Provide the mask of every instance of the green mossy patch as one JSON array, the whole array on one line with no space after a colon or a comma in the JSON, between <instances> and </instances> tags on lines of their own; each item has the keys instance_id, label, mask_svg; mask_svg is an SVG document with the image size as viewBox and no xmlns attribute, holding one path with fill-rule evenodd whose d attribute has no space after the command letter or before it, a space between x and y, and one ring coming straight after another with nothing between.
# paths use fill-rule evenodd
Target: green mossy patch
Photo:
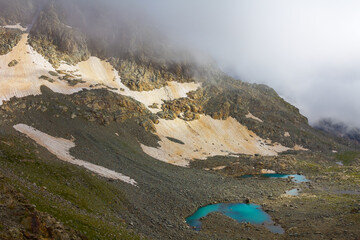
<instances>
[{"instance_id":1,"label":"green mossy patch","mask_svg":"<svg viewBox=\"0 0 360 240\"><path fill-rule=\"evenodd\" d=\"M8 168L13 175L12 184L23 193L26 198L30 200L31 203L36 205L37 210L48 213L66 225L74 229L79 231L90 239L140 239L137 235L126 229L125 221L121 217L120 213L125 211L127 202L125 195L117 188L112 183L89 172L84 169L67 164L55 159L44 159L38 158L35 152L39 151L33 145L28 143L21 139L10 137L0 137L0 159L1 165L0 170L7 172Z\"/></svg>"}]
</instances>

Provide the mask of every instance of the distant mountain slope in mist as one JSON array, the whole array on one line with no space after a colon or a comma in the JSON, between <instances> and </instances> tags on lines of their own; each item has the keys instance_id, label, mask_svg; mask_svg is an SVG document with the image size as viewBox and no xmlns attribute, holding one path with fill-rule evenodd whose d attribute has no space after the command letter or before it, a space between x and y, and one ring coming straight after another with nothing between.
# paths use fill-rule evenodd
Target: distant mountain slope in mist
<instances>
[{"instance_id":1,"label":"distant mountain slope in mist","mask_svg":"<svg viewBox=\"0 0 360 240\"><path fill-rule=\"evenodd\" d=\"M360 143L360 129L355 127L350 127L344 123L343 122L339 122L329 119L324 119L317 122L314 126L315 128L335 136L341 138L342 138L354 141L358 143Z\"/></svg>"}]
</instances>

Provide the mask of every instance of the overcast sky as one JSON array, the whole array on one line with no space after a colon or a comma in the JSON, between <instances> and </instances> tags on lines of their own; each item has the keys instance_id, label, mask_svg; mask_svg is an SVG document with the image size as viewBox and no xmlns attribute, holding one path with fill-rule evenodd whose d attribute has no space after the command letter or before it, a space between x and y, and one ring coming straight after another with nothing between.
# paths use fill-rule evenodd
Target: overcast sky
<instances>
[{"instance_id":1,"label":"overcast sky","mask_svg":"<svg viewBox=\"0 0 360 240\"><path fill-rule=\"evenodd\" d=\"M360 1L356 0L253 0L152 0L141 3L156 20L158 27L163 30L171 37L184 44L207 52L214 57L223 69L244 81L259 83L264 83L272 87L285 99L300 108L301 113L310 118L311 124L321 118L328 117L334 118L360 127Z\"/></svg>"}]
</instances>

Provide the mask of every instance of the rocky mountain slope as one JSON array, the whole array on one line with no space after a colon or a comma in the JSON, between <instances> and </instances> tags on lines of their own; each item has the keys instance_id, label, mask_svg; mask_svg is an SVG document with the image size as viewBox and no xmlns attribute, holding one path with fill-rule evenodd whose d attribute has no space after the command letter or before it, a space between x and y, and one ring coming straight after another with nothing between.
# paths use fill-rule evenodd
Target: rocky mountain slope
<instances>
[{"instance_id":1,"label":"rocky mountain slope","mask_svg":"<svg viewBox=\"0 0 360 240\"><path fill-rule=\"evenodd\" d=\"M0 0L0 4L6 11L0 11L0 109L0 206L3 210L0 216L0 238L12 239L231 239L252 237L256 239L287 239L295 236L301 239L333 238L338 239L357 239L360 235L357 227L360 218L357 189L360 183L358 146L312 128L296 107L288 103L268 86L246 83L228 76L211 63L198 62L191 53L173 45L149 24L142 25L146 16L134 17L135 11L117 15L107 2L102 9L97 9L96 1L76 1ZM199 207L216 202L241 202L249 200L263 207L286 232L281 235L272 233L263 227L231 222L225 217L218 224L212 215L205 219L204 231L196 232L183 221ZM289 180L277 180L245 179L240 176L267 172L288 173L304 173L312 182L298 185ZM296 197L288 197L284 191L301 186L302 194ZM116 16L117 24L110 22L110 15ZM128 2L119 3L124 9ZM30 29L22 29L33 22ZM16 213L16 217L6 217Z\"/></svg>"}]
</instances>

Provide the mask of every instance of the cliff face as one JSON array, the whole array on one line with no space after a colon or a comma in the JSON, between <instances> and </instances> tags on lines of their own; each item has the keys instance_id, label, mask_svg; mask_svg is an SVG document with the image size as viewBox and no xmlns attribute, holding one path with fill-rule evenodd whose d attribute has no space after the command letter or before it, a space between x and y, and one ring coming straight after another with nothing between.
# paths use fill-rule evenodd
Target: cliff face
<instances>
[{"instance_id":1,"label":"cliff face","mask_svg":"<svg viewBox=\"0 0 360 240\"><path fill-rule=\"evenodd\" d=\"M30 33L30 43L33 48L47 58L52 65L59 66L61 60L74 64L80 61L85 60L90 56L87 46L86 40L84 35L61 22L55 9L54 5L50 2L41 12L37 21L34 25Z\"/></svg>"},{"instance_id":2,"label":"cliff face","mask_svg":"<svg viewBox=\"0 0 360 240\"><path fill-rule=\"evenodd\" d=\"M21 38L21 31L17 29L10 29L0 28L0 55L4 55L8 53L12 50L13 47L17 45Z\"/></svg>"}]
</instances>

